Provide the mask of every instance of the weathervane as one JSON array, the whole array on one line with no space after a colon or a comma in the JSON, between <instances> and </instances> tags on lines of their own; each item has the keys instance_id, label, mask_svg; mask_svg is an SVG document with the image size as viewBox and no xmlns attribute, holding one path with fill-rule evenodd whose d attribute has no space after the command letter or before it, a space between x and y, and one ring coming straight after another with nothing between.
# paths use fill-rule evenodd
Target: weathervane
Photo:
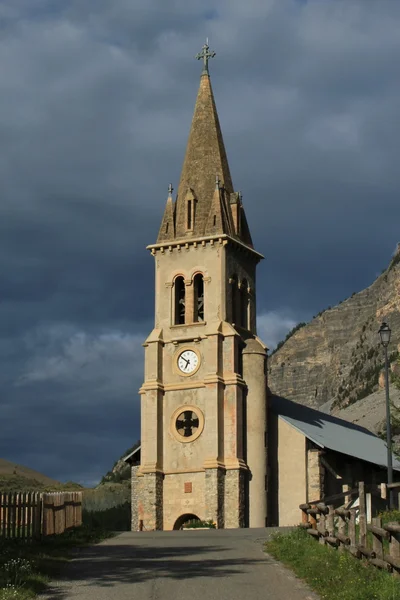
<instances>
[{"instance_id":1,"label":"weathervane","mask_svg":"<svg viewBox=\"0 0 400 600\"><path fill-rule=\"evenodd\" d=\"M206 38L206 42L203 46L201 52L197 54L195 58L198 60L203 59L203 69L202 74L208 74L208 63L209 59L215 57L216 53L213 51L209 52L208 38Z\"/></svg>"}]
</instances>

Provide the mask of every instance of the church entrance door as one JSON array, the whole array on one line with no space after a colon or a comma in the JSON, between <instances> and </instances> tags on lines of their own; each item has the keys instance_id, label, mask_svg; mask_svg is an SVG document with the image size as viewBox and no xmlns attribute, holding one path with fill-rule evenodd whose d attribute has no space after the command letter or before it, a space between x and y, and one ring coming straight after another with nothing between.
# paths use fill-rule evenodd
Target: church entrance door
<instances>
[{"instance_id":1,"label":"church entrance door","mask_svg":"<svg viewBox=\"0 0 400 600\"><path fill-rule=\"evenodd\" d=\"M176 521L174 525L173 530L179 530L183 528L183 526L193 521L199 521L200 519L196 515L192 514L184 514L179 517Z\"/></svg>"}]
</instances>

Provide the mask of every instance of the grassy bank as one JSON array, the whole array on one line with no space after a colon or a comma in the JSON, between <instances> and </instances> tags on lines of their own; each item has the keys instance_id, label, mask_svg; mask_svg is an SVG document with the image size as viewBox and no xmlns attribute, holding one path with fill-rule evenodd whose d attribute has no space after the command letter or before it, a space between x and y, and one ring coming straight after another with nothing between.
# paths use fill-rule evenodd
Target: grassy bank
<instances>
[{"instance_id":1,"label":"grassy bank","mask_svg":"<svg viewBox=\"0 0 400 600\"><path fill-rule=\"evenodd\" d=\"M334 549L319 544L303 530L297 529L287 534L277 534L270 542L266 543L265 548L268 553L292 569L298 577L307 582L312 589L320 595L321 599L328 600L396 600L400 598L400 580L387 573L374 568L346 553L341 553Z\"/></svg>"},{"instance_id":2,"label":"grassy bank","mask_svg":"<svg viewBox=\"0 0 400 600\"><path fill-rule=\"evenodd\" d=\"M101 527L93 528L86 525L57 536L51 536L40 541L25 542L17 539L13 540L0 540L0 600L27 600L46 590L51 579L56 579L65 565L70 559L74 549L85 545L97 543L115 534Z\"/></svg>"},{"instance_id":3,"label":"grassy bank","mask_svg":"<svg viewBox=\"0 0 400 600\"><path fill-rule=\"evenodd\" d=\"M90 527L98 528L102 528L114 531L126 531L130 530L131 522L131 492L129 486L122 484L104 484L92 490L85 490L83 494L83 522Z\"/></svg>"}]
</instances>

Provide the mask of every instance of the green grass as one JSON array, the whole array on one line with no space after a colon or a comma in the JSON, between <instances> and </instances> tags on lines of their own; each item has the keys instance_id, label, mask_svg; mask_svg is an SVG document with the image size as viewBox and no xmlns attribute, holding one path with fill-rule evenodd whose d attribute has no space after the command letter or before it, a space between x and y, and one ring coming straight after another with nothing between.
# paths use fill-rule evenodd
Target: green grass
<instances>
[{"instance_id":1,"label":"green grass","mask_svg":"<svg viewBox=\"0 0 400 600\"><path fill-rule=\"evenodd\" d=\"M321 599L328 600L400 600L400 581L388 573L379 571L362 560L358 560L346 552L340 552L332 548L320 544L308 535L304 530L297 529L287 534L277 534L265 546L265 550L271 555L292 569L298 577L307 582L312 589L320 595Z\"/></svg>"},{"instance_id":2,"label":"green grass","mask_svg":"<svg viewBox=\"0 0 400 600\"><path fill-rule=\"evenodd\" d=\"M71 557L74 549L85 545L97 543L114 535L113 533L103 528L93 528L83 525L83 526L56 536L50 536L39 541L27 542L19 539L7 540L0 539L0 600L27 600L46 590L51 579L56 579Z\"/></svg>"}]
</instances>

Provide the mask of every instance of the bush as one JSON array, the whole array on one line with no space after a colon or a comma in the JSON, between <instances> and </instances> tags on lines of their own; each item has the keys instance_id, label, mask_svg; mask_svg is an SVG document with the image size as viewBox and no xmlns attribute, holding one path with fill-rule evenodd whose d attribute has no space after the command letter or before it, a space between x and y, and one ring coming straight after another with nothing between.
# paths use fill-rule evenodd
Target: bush
<instances>
[{"instance_id":1,"label":"bush","mask_svg":"<svg viewBox=\"0 0 400 600\"><path fill-rule=\"evenodd\" d=\"M206 528L204 527L215 529L216 527L216 523L211 520L204 521L199 519L198 519L187 522L183 526L186 528L191 529L202 528Z\"/></svg>"}]
</instances>

